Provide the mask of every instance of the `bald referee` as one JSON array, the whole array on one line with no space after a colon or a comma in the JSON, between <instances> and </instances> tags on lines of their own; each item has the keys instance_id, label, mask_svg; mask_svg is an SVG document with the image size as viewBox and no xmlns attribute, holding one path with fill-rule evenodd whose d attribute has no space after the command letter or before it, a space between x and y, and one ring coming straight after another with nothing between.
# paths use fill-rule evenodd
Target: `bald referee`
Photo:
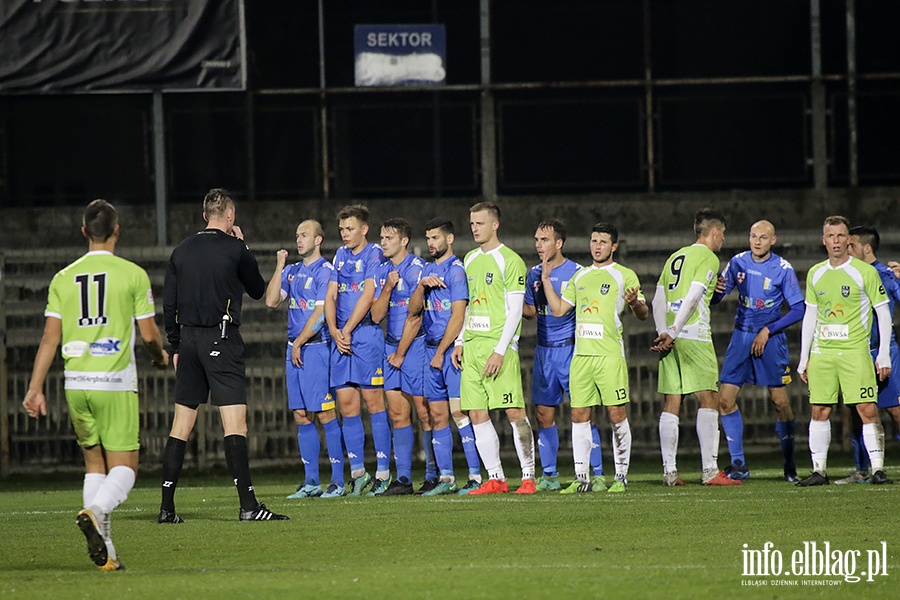
<instances>
[{"instance_id":1,"label":"bald referee","mask_svg":"<svg viewBox=\"0 0 900 600\"><path fill-rule=\"evenodd\" d=\"M209 402L218 407L223 426L226 463L237 487L240 503L239 519L243 521L288 520L286 516L274 513L256 500L250 476L247 440L244 346L240 333L242 297L245 290L252 299L261 299L265 292L266 283L259 271L257 262L244 242L241 230L235 224L235 203L228 190L215 188L206 193L203 204L203 216L208 228L189 237L176 247L170 258L165 275L164 310L167 337L171 345L176 374L175 415L163 457L162 498L158 522L174 524L184 522L175 510L174 493L183 464L187 441L196 421L199 405Z\"/></svg>"}]
</instances>

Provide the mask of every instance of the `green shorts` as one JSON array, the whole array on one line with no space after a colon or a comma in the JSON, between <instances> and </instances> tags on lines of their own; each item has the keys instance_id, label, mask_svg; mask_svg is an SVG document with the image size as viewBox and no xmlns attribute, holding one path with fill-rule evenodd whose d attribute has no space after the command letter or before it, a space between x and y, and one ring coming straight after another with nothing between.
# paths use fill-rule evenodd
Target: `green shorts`
<instances>
[{"instance_id":1,"label":"green shorts","mask_svg":"<svg viewBox=\"0 0 900 600\"><path fill-rule=\"evenodd\" d=\"M570 369L570 400L572 408L583 408L600 405L607 406L614 406L626 404L630 401L627 364L625 358L620 356L581 356L577 355L572 358Z\"/></svg>"},{"instance_id":2,"label":"green shorts","mask_svg":"<svg viewBox=\"0 0 900 600\"><path fill-rule=\"evenodd\" d=\"M878 391L872 357L868 351L852 353L846 352L839 354L810 354L807 372L811 404L837 404L839 389L842 394L844 403L849 405L865 402L876 402Z\"/></svg>"},{"instance_id":3,"label":"green shorts","mask_svg":"<svg viewBox=\"0 0 900 600\"><path fill-rule=\"evenodd\" d=\"M129 391L108 391L66 390L66 398L77 442L81 447L92 447L100 444L106 451L133 451L139 449L139 402L137 393Z\"/></svg>"},{"instance_id":4,"label":"green shorts","mask_svg":"<svg viewBox=\"0 0 900 600\"><path fill-rule=\"evenodd\" d=\"M483 377L482 371L496 344L489 341L471 341L464 344L460 385L461 410L490 410L514 408L524 408L524 398L519 353L510 349L506 352L502 366L496 377Z\"/></svg>"},{"instance_id":5,"label":"green shorts","mask_svg":"<svg viewBox=\"0 0 900 600\"><path fill-rule=\"evenodd\" d=\"M676 339L674 346L671 350L661 355L659 363L658 392L663 394L684 395L699 391L718 391L718 364L713 343L686 339Z\"/></svg>"}]
</instances>

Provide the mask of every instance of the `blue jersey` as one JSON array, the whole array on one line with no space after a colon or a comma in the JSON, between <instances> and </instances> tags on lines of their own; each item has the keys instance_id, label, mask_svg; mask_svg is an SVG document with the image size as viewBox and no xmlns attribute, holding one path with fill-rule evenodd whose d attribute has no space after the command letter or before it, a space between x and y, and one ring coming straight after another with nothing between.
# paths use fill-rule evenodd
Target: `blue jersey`
<instances>
[{"instance_id":1,"label":"blue jersey","mask_svg":"<svg viewBox=\"0 0 900 600\"><path fill-rule=\"evenodd\" d=\"M337 283L337 291L336 314L338 328L342 328L349 319L364 289L364 283L366 279L376 279L377 271L384 259L381 247L373 243L368 243L359 253L355 254L346 247L342 247L337 250L333 263L335 267L330 280ZM371 316L368 311L361 322L371 321Z\"/></svg>"},{"instance_id":2,"label":"blue jersey","mask_svg":"<svg viewBox=\"0 0 900 600\"><path fill-rule=\"evenodd\" d=\"M468 284L463 263L457 256L453 255L440 263L433 262L426 264L421 276L424 277L435 275L445 284L446 288L425 288L423 297L424 305L423 322L422 326L428 342L438 343L443 339L451 314L452 303L461 300L468 301Z\"/></svg>"},{"instance_id":3,"label":"blue jersey","mask_svg":"<svg viewBox=\"0 0 900 600\"><path fill-rule=\"evenodd\" d=\"M786 302L790 305L804 302L804 296L792 266L788 261L773 253L765 261L759 262L754 261L751 251L745 251L734 256L726 266L721 275L727 281L723 297L737 287L739 298L738 307L735 318L736 328L749 332L756 332L780 320L782 303Z\"/></svg>"},{"instance_id":4,"label":"blue jersey","mask_svg":"<svg viewBox=\"0 0 900 600\"><path fill-rule=\"evenodd\" d=\"M399 271L400 278L390 293L389 307L386 318L386 329L387 337L390 343L398 343L402 335L405 321L408 314L409 299L419 283L425 263L418 257L409 253L397 267L389 260L385 261L379 268L375 280L375 299L379 298L383 290L390 272Z\"/></svg>"},{"instance_id":5,"label":"blue jersey","mask_svg":"<svg viewBox=\"0 0 900 600\"><path fill-rule=\"evenodd\" d=\"M282 272L281 288L282 292L289 301L288 312L288 326L287 333L289 341L293 341L301 332L317 306L324 305L327 289L334 269L332 264L323 258L320 258L308 266L301 262L286 266ZM328 327L322 327L318 335L310 340L321 337L322 342L331 339Z\"/></svg>"},{"instance_id":6,"label":"blue jersey","mask_svg":"<svg viewBox=\"0 0 900 600\"><path fill-rule=\"evenodd\" d=\"M894 313L896 304L900 301L900 283L891 269L877 260L870 264L877 270L888 297L890 313L892 320ZM870 341L870 349L877 350L879 345L880 339L878 329L878 320L874 317ZM895 335L892 326L891 331L891 342L895 344Z\"/></svg>"},{"instance_id":7,"label":"blue jersey","mask_svg":"<svg viewBox=\"0 0 900 600\"><path fill-rule=\"evenodd\" d=\"M543 266L539 264L529 270L526 281L525 298L524 303L535 307L537 314L537 344L543 346L550 346L570 340L574 340L576 311L570 311L562 317L553 316L548 307L541 279ZM550 281L555 291L561 298L563 290L575 273L582 266L567 258L563 264L552 269Z\"/></svg>"}]
</instances>

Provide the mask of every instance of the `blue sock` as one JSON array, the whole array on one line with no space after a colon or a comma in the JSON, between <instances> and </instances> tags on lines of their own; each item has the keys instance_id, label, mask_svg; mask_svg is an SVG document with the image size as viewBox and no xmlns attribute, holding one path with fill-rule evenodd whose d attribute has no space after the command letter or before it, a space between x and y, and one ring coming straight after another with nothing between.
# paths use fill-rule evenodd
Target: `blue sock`
<instances>
[{"instance_id":1,"label":"blue sock","mask_svg":"<svg viewBox=\"0 0 900 600\"><path fill-rule=\"evenodd\" d=\"M861 472L867 472L870 466L867 449L864 440L861 427L857 429L854 423L851 427L850 438L856 469Z\"/></svg>"},{"instance_id":2,"label":"blue sock","mask_svg":"<svg viewBox=\"0 0 900 600\"><path fill-rule=\"evenodd\" d=\"M794 457L795 421L791 420L786 422L776 421L776 432L780 441L784 460L784 469L788 472L796 472L796 467Z\"/></svg>"},{"instance_id":3,"label":"blue sock","mask_svg":"<svg viewBox=\"0 0 900 600\"><path fill-rule=\"evenodd\" d=\"M394 457L397 471L398 479L402 484L411 485L412 454L414 445L414 432L412 426L408 425L409 426L393 429Z\"/></svg>"},{"instance_id":4,"label":"blue sock","mask_svg":"<svg viewBox=\"0 0 900 600\"><path fill-rule=\"evenodd\" d=\"M592 424L592 445L590 457L590 461L594 476L603 476L602 448L601 443L601 439L597 426Z\"/></svg>"},{"instance_id":5,"label":"blue sock","mask_svg":"<svg viewBox=\"0 0 900 600\"><path fill-rule=\"evenodd\" d=\"M732 464L738 467L745 467L745 461L743 443L743 420L739 409L729 414L722 415L721 419L727 442Z\"/></svg>"},{"instance_id":6,"label":"blue sock","mask_svg":"<svg viewBox=\"0 0 900 600\"><path fill-rule=\"evenodd\" d=\"M298 432L297 436L301 460L304 466L305 472L305 484L314 485L319 485L319 467L318 460L320 452L320 442L318 432L316 426L312 422L304 425L298 425Z\"/></svg>"},{"instance_id":7,"label":"blue sock","mask_svg":"<svg viewBox=\"0 0 900 600\"><path fill-rule=\"evenodd\" d=\"M438 476L438 467L436 462L433 444L433 432L422 430L422 442L425 455L426 468L425 479L428 480L436 479Z\"/></svg>"},{"instance_id":8,"label":"blue sock","mask_svg":"<svg viewBox=\"0 0 900 600\"><path fill-rule=\"evenodd\" d=\"M452 455L453 443L451 430L449 426L439 429L433 430L433 453L441 476L454 476Z\"/></svg>"},{"instance_id":9,"label":"blue sock","mask_svg":"<svg viewBox=\"0 0 900 600\"><path fill-rule=\"evenodd\" d=\"M556 424L546 428L539 428L538 435L538 445L541 464L544 476L557 476L557 459L559 444L559 436Z\"/></svg>"},{"instance_id":10,"label":"blue sock","mask_svg":"<svg viewBox=\"0 0 900 600\"><path fill-rule=\"evenodd\" d=\"M325 432L326 446L331 466L331 482L341 487L344 487L344 476L343 443L341 431L337 418L323 425Z\"/></svg>"},{"instance_id":11,"label":"blue sock","mask_svg":"<svg viewBox=\"0 0 900 600\"><path fill-rule=\"evenodd\" d=\"M353 417L344 417L342 427L343 438L351 471L365 470L364 455L365 433L361 417L357 415Z\"/></svg>"},{"instance_id":12,"label":"blue sock","mask_svg":"<svg viewBox=\"0 0 900 600\"><path fill-rule=\"evenodd\" d=\"M471 423L459 428L459 433L467 464L469 475L481 475L481 465L475 442L474 432Z\"/></svg>"},{"instance_id":13,"label":"blue sock","mask_svg":"<svg viewBox=\"0 0 900 600\"><path fill-rule=\"evenodd\" d=\"M376 471L389 471L390 467L391 445L391 429L388 420L388 416L386 411L382 411L371 414L371 423L376 455Z\"/></svg>"}]
</instances>

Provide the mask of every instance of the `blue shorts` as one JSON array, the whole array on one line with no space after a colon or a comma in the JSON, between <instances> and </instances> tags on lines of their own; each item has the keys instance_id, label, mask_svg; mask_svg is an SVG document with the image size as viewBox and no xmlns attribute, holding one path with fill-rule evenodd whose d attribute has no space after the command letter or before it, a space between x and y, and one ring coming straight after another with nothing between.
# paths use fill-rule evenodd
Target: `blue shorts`
<instances>
[{"instance_id":1,"label":"blue shorts","mask_svg":"<svg viewBox=\"0 0 900 600\"><path fill-rule=\"evenodd\" d=\"M387 356L396 351L398 346L386 342L384 346L384 390L399 390L413 396L423 396L423 371L425 354L424 349L424 336L414 339L408 350L400 369L395 369L387 360Z\"/></svg>"},{"instance_id":2,"label":"blue shorts","mask_svg":"<svg viewBox=\"0 0 900 600\"><path fill-rule=\"evenodd\" d=\"M431 366L431 362L437 352L437 347L426 345L424 361L424 396L429 401L446 401L452 398L460 398L460 385L461 371L454 366L451 358L453 346L444 353L442 369L436 369Z\"/></svg>"},{"instance_id":3,"label":"blue shorts","mask_svg":"<svg viewBox=\"0 0 900 600\"><path fill-rule=\"evenodd\" d=\"M351 337L351 355L340 354L336 344L332 344L331 355L331 373L330 377L331 387L335 389L350 387L359 387L363 389L369 389L382 388L384 383L383 368L384 346L384 336L380 327L376 325L360 325L354 330Z\"/></svg>"},{"instance_id":4,"label":"blue shorts","mask_svg":"<svg viewBox=\"0 0 900 600\"><path fill-rule=\"evenodd\" d=\"M563 400L563 392L569 394L569 378L570 366L574 351L574 345L551 347L542 346L538 345L535 349L535 354L532 383L532 403L536 405L549 406L559 406Z\"/></svg>"},{"instance_id":5,"label":"blue shorts","mask_svg":"<svg viewBox=\"0 0 900 600\"><path fill-rule=\"evenodd\" d=\"M285 378L288 400L288 405L291 410L305 410L311 412L320 412L335 409L334 397L331 393L329 383L329 370L330 344L324 343L305 345L301 348L301 359L304 365L300 367L295 366L291 360L292 344L288 342L286 354Z\"/></svg>"},{"instance_id":6,"label":"blue shorts","mask_svg":"<svg viewBox=\"0 0 900 600\"><path fill-rule=\"evenodd\" d=\"M877 381L878 387L878 393L877 404L878 408L890 408L900 405L900 348L895 341L890 347L891 367L891 374L887 381ZM871 352L874 361L877 354L877 350Z\"/></svg>"},{"instance_id":7,"label":"blue shorts","mask_svg":"<svg viewBox=\"0 0 900 600\"><path fill-rule=\"evenodd\" d=\"M770 337L761 357L751 355L752 342L758 334L735 329L724 357L719 383L741 387L744 383L766 387L782 387L791 382L790 367L786 337L783 332Z\"/></svg>"}]
</instances>

